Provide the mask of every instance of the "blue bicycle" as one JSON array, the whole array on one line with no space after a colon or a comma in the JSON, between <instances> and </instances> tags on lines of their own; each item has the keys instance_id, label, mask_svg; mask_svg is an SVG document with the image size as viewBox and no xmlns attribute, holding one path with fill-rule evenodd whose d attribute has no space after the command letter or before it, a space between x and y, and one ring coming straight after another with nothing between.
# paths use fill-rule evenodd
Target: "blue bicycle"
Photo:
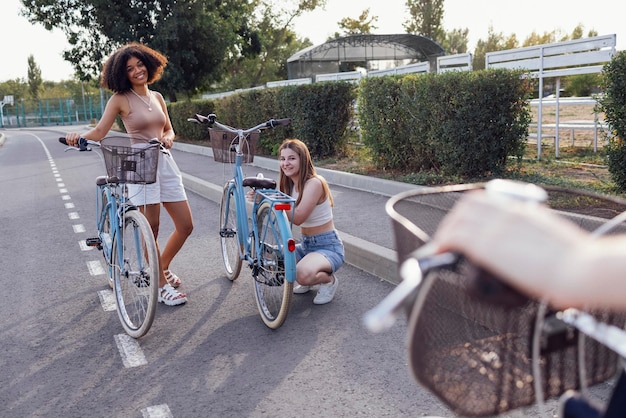
<instances>
[{"instance_id":1,"label":"blue bicycle","mask_svg":"<svg viewBox=\"0 0 626 418\"><path fill-rule=\"evenodd\" d=\"M153 323L158 299L159 257L153 233L148 221L138 208L132 204L129 185L134 184L147 184L155 182L160 148L158 140L144 147L132 147L127 137L108 137L97 143L80 137L78 148L69 146L66 150L90 151L93 145L101 148L107 172L106 176L96 177L96 223L98 236L86 239L86 245L99 248L102 252L108 268L108 284L114 291L118 315L127 334L134 338L139 338L146 334ZM60 138L61 143L67 144L64 138Z\"/></svg>"},{"instance_id":2,"label":"blue bicycle","mask_svg":"<svg viewBox=\"0 0 626 418\"><path fill-rule=\"evenodd\" d=\"M232 281L239 276L243 260L247 262L252 271L257 306L263 322L271 329L276 329L284 323L289 310L296 276L295 241L292 235L291 224L286 211L295 211L295 200L290 196L276 189L276 181L272 179L253 177L244 177L242 167L245 159L249 163L254 155L254 140L261 131L290 123L290 119L270 120L248 129L236 129L218 122L214 113L207 116L197 115L189 121L208 125L212 141L215 160L219 162L233 162L233 179L225 184L220 206L220 236L223 261L228 279ZM246 187L251 187L254 193L249 204L246 198ZM248 204L252 206L249 213Z\"/></svg>"}]
</instances>

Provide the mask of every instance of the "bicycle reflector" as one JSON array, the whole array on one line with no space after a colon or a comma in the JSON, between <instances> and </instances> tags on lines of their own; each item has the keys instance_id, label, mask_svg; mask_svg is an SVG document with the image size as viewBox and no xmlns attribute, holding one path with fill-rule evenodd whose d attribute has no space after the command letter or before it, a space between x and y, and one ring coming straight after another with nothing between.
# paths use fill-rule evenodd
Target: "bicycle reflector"
<instances>
[{"instance_id":1,"label":"bicycle reflector","mask_svg":"<svg viewBox=\"0 0 626 418\"><path fill-rule=\"evenodd\" d=\"M291 203L278 203L274 205L274 209L277 210L291 210Z\"/></svg>"},{"instance_id":2,"label":"bicycle reflector","mask_svg":"<svg viewBox=\"0 0 626 418\"><path fill-rule=\"evenodd\" d=\"M296 247L296 243L295 239L291 238L289 238L287 243L287 247L289 251L290 252L294 252Z\"/></svg>"}]
</instances>

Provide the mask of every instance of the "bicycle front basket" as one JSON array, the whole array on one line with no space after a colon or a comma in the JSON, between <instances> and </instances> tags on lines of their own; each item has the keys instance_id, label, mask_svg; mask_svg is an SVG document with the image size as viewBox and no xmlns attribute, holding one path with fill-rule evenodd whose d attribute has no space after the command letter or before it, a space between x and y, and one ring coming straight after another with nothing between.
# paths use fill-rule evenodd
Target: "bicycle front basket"
<instances>
[{"instance_id":1,"label":"bicycle front basket","mask_svg":"<svg viewBox=\"0 0 626 418\"><path fill-rule=\"evenodd\" d=\"M234 163L236 155L235 146L238 142L237 134L235 134L214 128L209 129L211 143L214 159L217 162L221 162ZM241 151L243 152L243 163L252 163L255 155L258 141L260 136L260 132L254 132L249 134L241 147Z\"/></svg>"},{"instance_id":2,"label":"bicycle front basket","mask_svg":"<svg viewBox=\"0 0 626 418\"><path fill-rule=\"evenodd\" d=\"M111 137L105 138L100 142L108 177L118 177L119 182L145 184L154 183L156 179L159 155L160 150L158 144L146 144L148 143L131 144L130 139L125 137Z\"/></svg>"},{"instance_id":3,"label":"bicycle front basket","mask_svg":"<svg viewBox=\"0 0 626 418\"><path fill-rule=\"evenodd\" d=\"M540 399L556 397L568 390L603 382L615 376L618 369L618 356L606 347L568 327L561 321L553 322L552 311L543 312L545 306L506 287L494 297L488 297L478 285L487 274L462 259L457 266L432 271L424 277L409 313L408 324L410 369L418 382L437 396L458 415L466 417L487 417L534 404ZM399 260L411 257L410 253L428 240L448 211L463 192L483 185L463 185L436 188L403 194L403 198L390 199L387 209L393 223ZM592 231L626 208L626 202L554 188L548 190L548 206L582 228ZM603 322L623 328L626 318L624 313L595 311L590 313ZM533 344L540 344L538 361L533 360ZM626 231L622 223L612 233ZM542 391L539 398L535 392L536 382Z\"/></svg>"}]
</instances>

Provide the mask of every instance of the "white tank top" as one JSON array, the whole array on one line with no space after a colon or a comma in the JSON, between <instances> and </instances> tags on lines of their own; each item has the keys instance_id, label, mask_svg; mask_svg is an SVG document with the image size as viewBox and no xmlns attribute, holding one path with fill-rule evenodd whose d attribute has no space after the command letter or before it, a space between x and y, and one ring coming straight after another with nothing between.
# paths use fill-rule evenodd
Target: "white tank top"
<instances>
[{"instance_id":1,"label":"white tank top","mask_svg":"<svg viewBox=\"0 0 626 418\"><path fill-rule=\"evenodd\" d=\"M330 199L327 197L323 202L315 206L308 218L299 226L307 228L316 227L325 224L333 219L332 208L330 204ZM292 189L292 197L297 201L299 194L295 189Z\"/></svg>"}]
</instances>

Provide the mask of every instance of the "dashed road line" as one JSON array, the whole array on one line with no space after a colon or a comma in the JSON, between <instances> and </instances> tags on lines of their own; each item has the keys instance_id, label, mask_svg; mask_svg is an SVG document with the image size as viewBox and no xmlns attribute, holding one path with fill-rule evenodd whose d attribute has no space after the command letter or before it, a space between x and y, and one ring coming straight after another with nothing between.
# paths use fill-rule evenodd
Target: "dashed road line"
<instances>
[{"instance_id":1,"label":"dashed road line","mask_svg":"<svg viewBox=\"0 0 626 418\"><path fill-rule=\"evenodd\" d=\"M116 334L114 337L124 365L127 368L137 367L148 364L147 363L146 359L139 345L138 341L126 334Z\"/></svg>"},{"instance_id":2,"label":"dashed road line","mask_svg":"<svg viewBox=\"0 0 626 418\"><path fill-rule=\"evenodd\" d=\"M94 276L102 275L106 274L105 270L102 266L101 262L97 260L93 260L88 262L87 263L88 268L91 275Z\"/></svg>"},{"instance_id":3,"label":"dashed road line","mask_svg":"<svg viewBox=\"0 0 626 418\"><path fill-rule=\"evenodd\" d=\"M141 410L142 416L144 418L173 418L173 415L170 410L167 404L160 405L150 406Z\"/></svg>"},{"instance_id":4,"label":"dashed road line","mask_svg":"<svg viewBox=\"0 0 626 418\"><path fill-rule=\"evenodd\" d=\"M116 303L114 295L112 290L108 289L109 290L102 290L98 291L98 295L100 300L101 305L104 311L116 311Z\"/></svg>"}]
</instances>

